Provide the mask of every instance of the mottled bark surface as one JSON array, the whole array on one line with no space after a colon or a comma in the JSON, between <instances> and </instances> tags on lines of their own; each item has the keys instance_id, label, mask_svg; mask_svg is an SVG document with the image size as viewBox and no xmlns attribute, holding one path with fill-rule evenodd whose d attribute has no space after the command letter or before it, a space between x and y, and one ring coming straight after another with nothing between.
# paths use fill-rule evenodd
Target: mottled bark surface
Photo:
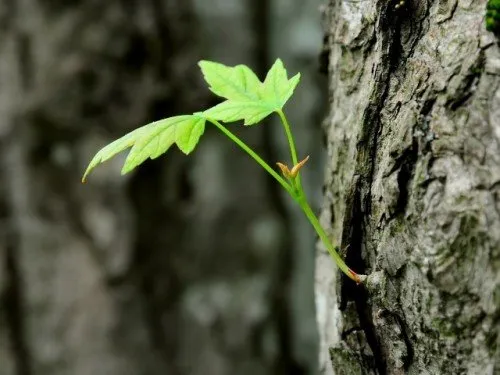
<instances>
[{"instance_id":1,"label":"mottled bark surface","mask_svg":"<svg viewBox=\"0 0 500 375\"><path fill-rule=\"evenodd\" d=\"M334 237L340 239L347 261L356 271L371 274L368 291L341 277L321 249L317 258L316 294L322 344L322 371L326 374L499 374L500 369L500 51L497 39L484 28L485 0L408 0L398 11L390 0L365 1L331 0L327 10L331 111L326 126L328 141L328 163L323 221Z\"/></svg>"},{"instance_id":2,"label":"mottled bark surface","mask_svg":"<svg viewBox=\"0 0 500 375\"><path fill-rule=\"evenodd\" d=\"M250 159L212 129L208 129L198 149L189 159L172 149L167 157L147 163L134 174L120 177L121 157L97 169L84 187L79 183L82 172L93 153L111 140L143 124L167 116L195 111L215 103L202 83L196 63L200 58L216 59L228 64L245 63L262 72L276 56L269 53L271 2L159 0L83 0L77 1L5 0L0 6L0 375L139 375L307 374L314 371L315 334L311 282L297 277L294 265L300 251L304 256L297 261L301 266L312 263L312 246L291 248L289 231L291 219L277 187ZM273 163L276 138L259 126L241 135ZM293 53L293 59L308 59L316 53ZM308 82L310 92L317 93L316 82ZM302 302L300 310L290 311Z\"/></svg>"}]
</instances>

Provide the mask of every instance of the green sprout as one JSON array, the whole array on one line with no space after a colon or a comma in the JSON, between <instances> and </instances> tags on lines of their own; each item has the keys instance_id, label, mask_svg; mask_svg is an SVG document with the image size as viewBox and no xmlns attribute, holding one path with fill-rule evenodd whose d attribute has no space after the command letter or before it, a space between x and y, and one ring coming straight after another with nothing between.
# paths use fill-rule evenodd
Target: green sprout
<instances>
[{"instance_id":1,"label":"green sprout","mask_svg":"<svg viewBox=\"0 0 500 375\"><path fill-rule=\"evenodd\" d=\"M121 173L126 174L148 159L155 159L162 155L175 143L182 152L189 154L194 150L204 132L206 123L212 124L250 156L276 180L300 207L324 244L332 258L344 274L357 283L361 283L367 277L356 273L348 267L336 251L334 246L308 203L301 181L299 171L308 160L308 156L299 162L291 128L283 110L284 105L292 95L300 79L300 73L288 79L287 72L281 60L277 59L267 74L264 83L260 81L252 70L243 64L232 67L209 61L201 61L199 65L211 91L226 100L207 110L189 115L175 116L150 123L135 130L116 140L100 150L91 161L82 178L83 183L94 168L122 151L131 148L125 161ZM243 120L245 125L255 125L273 113L279 116L288 140L292 162L291 169L283 163L276 163L283 174L281 176L254 151L222 124Z\"/></svg>"}]
</instances>

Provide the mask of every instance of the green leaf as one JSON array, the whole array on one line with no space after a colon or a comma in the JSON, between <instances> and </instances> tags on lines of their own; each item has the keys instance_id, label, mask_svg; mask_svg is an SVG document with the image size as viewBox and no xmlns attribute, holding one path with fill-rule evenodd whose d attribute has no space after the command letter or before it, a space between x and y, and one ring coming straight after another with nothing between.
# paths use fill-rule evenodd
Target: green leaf
<instances>
[{"instance_id":1,"label":"green leaf","mask_svg":"<svg viewBox=\"0 0 500 375\"><path fill-rule=\"evenodd\" d=\"M261 82L249 68L243 65L232 67L204 60L199 63L205 79L214 93L227 99L226 101L204 112L204 115L213 119L225 122L244 120L244 125L252 125L259 122L273 112L281 110L292 94L300 79L300 73L289 80L287 76L287 72L281 60L277 59L269 71L264 82Z\"/></svg>"},{"instance_id":2,"label":"green leaf","mask_svg":"<svg viewBox=\"0 0 500 375\"><path fill-rule=\"evenodd\" d=\"M226 100L226 101L215 106L204 112L204 116L217 120L225 122L231 122L238 121L243 119L245 125L251 125L259 122L264 118L271 114L275 109L272 104L264 101L242 101Z\"/></svg>"},{"instance_id":3,"label":"green leaf","mask_svg":"<svg viewBox=\"0 0 500 375\"><path fill-rule=\"evenodd\" d=\"M177 116L157 121L144 126L135 130L116 140L99 151L91 161L84 174L82 181L84 183L88 175L96 166L108 160L128 148L132 147L127 157L122 170L122 174L128 173L149 158L154 159L165 153L175 142L181 151L187 154L191 153L194 149L204 131L205 125L205 118L198 114L192 115Z\"/></svg>"},{"instance_id":4,"label":"green leaf","mask_svg":"<svg viewBox=\"0 0 500 375\"><path fill-rule=\"evenodd\" d=\"M300 73L297 74L289 80L287 76L287 72L281 60L277 59L267 74L261 90L261 95L262 99L275 105L277 110L282 108L292 95L296 86L300 80Z\"/></svg>"},{"instance_id":5,"label":"green leaf","mask_svg":"<svg viewBox=\"0 0 500 375\"><path fill-rule=\"evenodd\" d=\"M199 65L202 71L204 78L209 85L210 90L217 95L227 99L240 101L253 100L259 100L259 91L262 84L253 71L245 65L238 65L233 67L229 67L222 64L208 61L200 61Z\"/></svg>"}]
</instances>

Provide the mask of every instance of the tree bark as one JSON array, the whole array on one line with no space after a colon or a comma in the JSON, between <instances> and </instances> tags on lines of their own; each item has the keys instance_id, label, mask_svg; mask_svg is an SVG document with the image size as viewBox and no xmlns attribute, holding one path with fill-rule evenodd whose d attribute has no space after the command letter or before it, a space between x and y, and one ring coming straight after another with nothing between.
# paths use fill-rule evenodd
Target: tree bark
<instances>
[{"instance_id":1,"label":"tree bark","mask_svg":"<svg viewBox=\"0 0 500 375\"><path fill-rule=\"evenodd\" d=\"M367 1L331 0L326 10L331 112L326 123L328 158L323 223L339 241L348 264L358 272L371 274L366 286L357 286L339 274L323 249L317 255L316 294L321 340L321 365L323 374L500 374L500 51L497 39L484 26L486 0L407 0L403 6L396 6L398 2L385 0Z\"/></svg>"}]
</instances>

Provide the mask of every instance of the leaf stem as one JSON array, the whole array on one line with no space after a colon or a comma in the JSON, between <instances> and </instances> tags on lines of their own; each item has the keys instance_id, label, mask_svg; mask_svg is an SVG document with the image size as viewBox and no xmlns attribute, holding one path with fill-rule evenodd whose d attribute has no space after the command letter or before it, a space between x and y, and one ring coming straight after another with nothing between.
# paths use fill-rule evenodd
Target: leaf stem
<instances>
[{"instance_id":1,"label":"leaf stem","mask_svg":"<svg viewBox=\"0 0 500 375\"><path fill-rule=\"evenodd\" d=\"M208 121L214 125L223 133L234 142L250 156L270 174L273 178L279 182L282 186L291 196L295 198L295 193L292 187L254 151L239 138L235 134L230 131L223 125L219 122L213 119L207 118Z\"/></svg>"},{"instance_id":2,"label":"leaf stem","mask_svg":"<svg viewBox=\"0 0 500 375\"><path fill-rule=\"evenodd\" d=\"M294 138L288 121L282 109L276 111L280 118L285 131L288 142L292 159L292 167L298 163L298 159L296 149ZM300 172L296 179L298 189L302 190L302 186L300 176Z\"/></svg>"},{"instance_id":3,"label":"leaf stem","mask_svg":"<svg viewBox=\"0 0 500 375\"><path fill-rule=\"evenodd\" d=\"M311 224L320 238L327 250L330 256L335 262L342 272L358 284L361 283L364 278L364 275L359 275L350 269L339 255L319 221L309 205L304 195L302 195L296 200L305 214Z\"/></svg>"},{"instance_id":4,"label":"leaf stem","mask_svg":"<svg viewBox=\"0 0 500 375\"><path fill-rule=\"evenodd\" d=\"M287 138L289 143L290 149L293 165L297 164L298 160L295 143L294 140L289 123L282 109L276 111L280 118L284 127Z\"/></svg>"},{"instance_id":5,"label":"leaf stem","mask_svg":"<svg viewBox=\"0 0 500 375\"><path fill-rule=\"evenodd\" d=\"M342 272L357 283L361 283L366 277L365 275L359 275L349 268L337 252L335 248L307 201L305 193L300 182L300 173L288 182L284 179L272 168L254 151L239 138L218 121L207 117L207 120L218 128L223 133L240 147L244 151L250 156L274 178L291 196L299 205L325 246L330 255ZM280 110L278 113L283 123L287 136L294 165L297 164L297 155L293 138L289 124L284 113Z\"/></svg>"},{"instance_id":6,"label":"leaf stem","mask_svg":"<svg viewBox=\"0 0 500 375\"><path fill-rule=\"evenodd\" d=\"M362 282L367 277L364 275L359 275L348 267L344 261L337 252L334 246L307 201L306 195L300 180L300 171L295 178L290 180L293 188L293 198L299 205L320 238L330 255L342 272L358 284ZM295 144L289 123L283 111L281 110L276 111L280 117L285 130L289 145L293 163L295 166L298 162L297 154Z\"/></svg>"}]
</instances>

